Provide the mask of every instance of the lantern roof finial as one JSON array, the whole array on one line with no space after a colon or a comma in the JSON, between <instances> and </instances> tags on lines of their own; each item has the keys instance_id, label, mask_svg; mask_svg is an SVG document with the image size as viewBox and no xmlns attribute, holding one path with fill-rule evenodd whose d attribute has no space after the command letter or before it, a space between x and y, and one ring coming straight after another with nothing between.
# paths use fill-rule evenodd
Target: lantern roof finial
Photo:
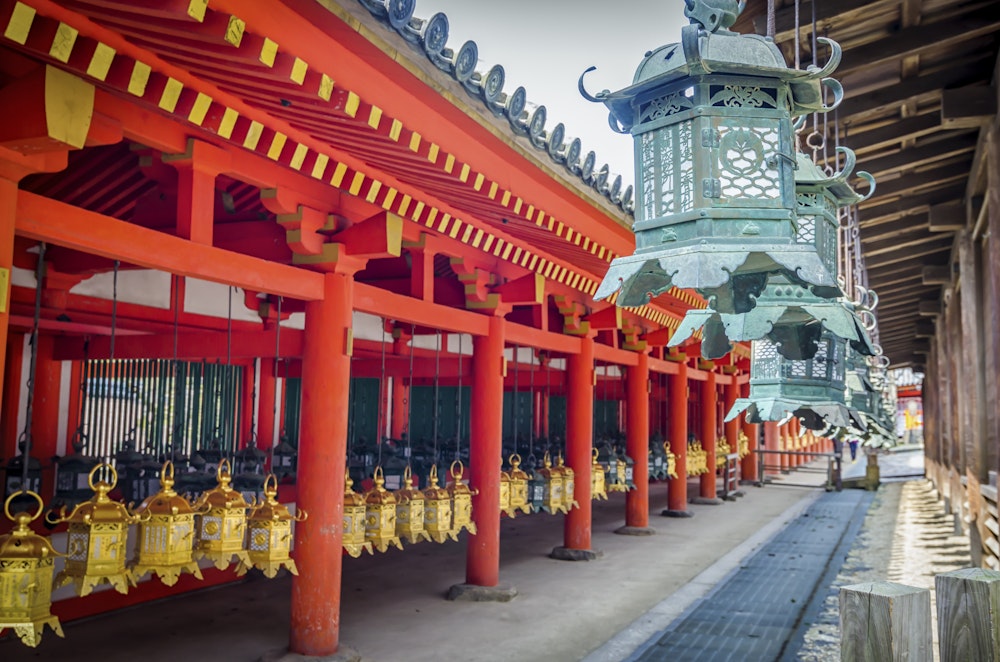
<instances>
[{"instance_id":1,"label":"lantern roof finial","mask_svg":"<svg viewBox=\"0 0 1000 662\"><path fill-rule=\"evenodd\" d=\"M746 0L685 0L684 14L692 24L697 24L709 32L715 32L719 30L726 31L734 24L746 5Z\"/></svg>"}]
</instances>

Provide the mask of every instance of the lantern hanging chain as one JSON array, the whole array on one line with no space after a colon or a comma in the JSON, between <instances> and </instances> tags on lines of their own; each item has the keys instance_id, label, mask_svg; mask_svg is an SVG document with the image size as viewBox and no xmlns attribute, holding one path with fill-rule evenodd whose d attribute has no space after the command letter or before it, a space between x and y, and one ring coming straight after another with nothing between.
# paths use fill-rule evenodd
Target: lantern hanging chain
<instances>
[{"instance_id":1,"label":"lantern hanging chain","mask_svg":"<svg viewBox=\"0 0 1000 662\"><path fill-rule=\"evenodd\" d=\"M37 364L37 349L39 334L44 273L44 261L46 250L46 245L43 241L39 246L38 260L36 267L36 279L35 302L30 347L29 372L26 385L27 393L25 416L25 428L21 435L24 445L22 452L22 462L21 491L25 491L28 484L28 473L32 440L32 413Z\"/></svg>"},{"instance_id":2,"label":"lantern hanging chain","mask_svg":"<svg viewBox=\"0 0 1000 662\"><path fill-rule=\"evenodd\" d=\"M462 371L463 337L460 332L458 347L458 383L456 403L457 412L456 421L455 456L455 460L460 460L460 445L462 417L462 395L463 373Z\"/></svg>"},{"instance_id":3,"label":"lantern hanging chain","mask_svg":"<svg viewBox=\"0 0 1000 662\"><path fill-rule=\"evenodd\" d=\"M516 453L518 451L519 439L519 432L520 410L518 400L519 376L519 345L516 344L513 349L514 367L514 382L512 391L513 395L512 400L513 404L514 436L514 447ZM502 448L501 450L501 458L502 456Z\"/></svg>"},{"instance_id":4,"label":"lantern hanging chain","mask_svg":"<svg viewBox=\"0 0 1000 662\"><path fill-rule=\"evenodd\" d=\"M115 357L115 336L117 317L118 289L118 281L120 262L117 258L114 262L113 272L112 293L112 303L109 356L112 362Z\"/></svg>"},{"instance_id":5,"label":"lantern hanging chain","mask_svg":"<svg viewBox=\"0 0 1000 662\"><path fill-rule=\"evenodd\" d=\"M279 405L277 384L278 376L278 363L280 359L280 337L282 297L279 296L277 302L277 313L275 337L275 355L272 374L274 384L273 407L272 437L270 445L270 465L273 471L274 464L275 442L273 436L273 430L277 428L279 420ZM349 370L353 367L353 356L350 363ZM353 407L351 414L353 419Z\"/></svg>"},{"instance_id":6,"label":"lantern hanging chain","mask_svg":"<svg viewBox=\"0 0 1000 662\"><path fill-rule=\"evenodd\" d=\"M440 329L437 332L437 345L435 355L434 394L434 411L432 427L433 459L434 464L438 461L438 440L440 412L439 407L439 385L440 363L440 357L442 346L442 335Z\"/></svg>"},{"instance_id":7,"label":"lantern hanging chain","mask_svg":"<svg viewBox=\"0 0 1000 662\"><path fill-rule=\"evenodd\" d=\"M178 347L180 296L180 277L175 275L174 280L173 304L174 308L173 349L173 380L172 397L176 400L176 386L179 375ZM172 421L171 432L170 454L172 460L176 460L176 449L178 432L180 423L176 420L177 414L177 409L175 405L172 409L174 420Z\"/></svg>"},{"instance_id":8,"label":"lantern hanging chain","mask_svg":"<svg viewBox=\"0 0 1000 662\"><path fill-rule=\"evenodd\" d=\"M794 65L796 70L800 69L801 65L800 52L800 0L794 0L794 23L795 27L794 38Z\"/></svg>"},{"instance_id":9,"label":"lantern hanging chain","mask_svg":"<svg viewBox=\"0 0 1000 662\"><path fill-rule=\"evenodd\" d=\"M407 463L409 466L412 455L412 432L411 428L412 414L412 393L414 377L414 356L415 324L411 322L411 328L409 356L410 387L406 390L403 402L404 410L406 414L406 455Z\"/></svg>"},{"instance_id":10,"label":"lantern hanging chain","mask_svg":"<svg viewBox=\"0 0 1000 662\"><path fill-rule=\"evenodd\" d=\"M529 392L531 396L531 424L529 427L529 457L533 452L533 447L536 421L535 410L536 400L535 402L534 379L534 374L535 352L531 353L531 361L529 365Z\"/></svg>"},{"instance_id":11,"label":"lantern hanging chain","mask_svg":"<svg viewBox=\"0 0 1000 662\"><path fill-rule=\"evenodd\" d=\"M383 414L387 409L386 399L388 396L388 391L386 387L386 351L385 324L386 320L382 317L381 334L381 369L379 387L379 400L377 410L377 419L379 428L377 431L377 466L381 466L382 460L382 447L385 435L385 431L383 418Z\"/></svg>"},{"instance_id":12,"label":"lantern hanging chain","mask_svg":"<svg viewBox=\"0 0 1000 662\"><path fill-rule=\"evenodd\" d=\"M767 21L766 36L774 39L776 32L775 7L775 0L767 0Z\"/></svg>"},{"instance_id":13,"label":"lantern hanging chain","mask_svg":"<svg viewBox=\"0 0 1000 662\"><path fill-rule=\"evenodd\" d=\"M228 288L227 307L227 366L231 366L232 353L231 349L232 341L232 300L233 288L230 284Z\"/></svg>"}]
</instances>

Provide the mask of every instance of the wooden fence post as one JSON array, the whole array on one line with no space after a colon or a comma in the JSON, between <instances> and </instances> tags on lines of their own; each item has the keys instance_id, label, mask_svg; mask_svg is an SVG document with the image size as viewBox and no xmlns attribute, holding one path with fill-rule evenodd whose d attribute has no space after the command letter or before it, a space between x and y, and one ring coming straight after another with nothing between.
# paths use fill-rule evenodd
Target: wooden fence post
<instances>
[{"instance_id":1,"label":"wooden fence post","mask_svg":"<svg viewBox=\"0 0 1000 662\"><path fill-rule=\"evenodd\" d=\"M940 651L940 659L944 662L963 660L974 660L988 662L1000 662L1000 572L989 569L970 568L937 575L935 579Z\"/></svg>"},{"instance_id":2,"label":"wooden fence post","mask_svg":"<svg viewBox=\"0 0 1000 662\"><path fill-rule=\"evenodd\" d=\"M933 649L930 602L930 591L891 582L873 582L841 587L840 594L841 662L882 662L902 660L909 662L933 662Z\"/></svg>"}]
</instances>

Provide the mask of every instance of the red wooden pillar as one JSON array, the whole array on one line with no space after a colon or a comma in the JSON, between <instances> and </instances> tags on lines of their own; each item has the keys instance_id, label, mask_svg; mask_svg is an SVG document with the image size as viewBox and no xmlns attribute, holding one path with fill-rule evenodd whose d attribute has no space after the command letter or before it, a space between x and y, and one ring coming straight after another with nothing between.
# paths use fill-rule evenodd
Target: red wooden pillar
<instances>
[{"instance_id":1,"label":"red wooden pillar","mask_svg":"<svg viewBox=\"0 0 1000 662\"><path fill-rule=\"evenodd\" d=\"M780 451L780 436L778 427L776 422L770 421L762 423L763 433L763 445L766 450L773 451ZM781 463L780 456L772 455L764 455L761 459L765 466L780 467Z\"/></svg>"},{"instance_id":2,"label":"red wooden pillar","mask_svg":"<svg viewBox=\"0 0 1000 662\"><path fill-rule=\"evenodd\" d=\"M634 459L633 478L636 488L626 493L626 526L615 532L636 535L650 534L654 531L648 527L649 501L649 478L648 461L650 432L649 423L650 405L649 358L645 350L637 353L637 366L627 368L626 447L626 453Z\"/></svg>"},{"instance_id":3,"label":"red wooden pillar","mask_svg":"<svg viewBox=\"0 0 1000 662\"><path fill-rule=\"evenodd\" d=\"M489 319L488 335L473 338L472 377L472 393L470 415L470 458L469 479L471 487L480 492L472 498L472 518L476 525L477 534L468 538L466 564L466 585L480 587L496 587L499 581L500 507L499 485L502 459L502 419L503 407L505 322L502 317L494 316Z\"/></svg>"},{"instance_id":4,"label":"red wooden pillar","mask_svg":"<svg viewBox=\"0 0 1000 662\"><path fill-rule=\"evenodd\" d=\"M700 476L699 503L719 503L717 496L716 463L717 459L716 448L716 442L718 437L717 402L718 395L715 372L708 372L707 379L701 383L701 434L703 446L707 454L707 463L709 471Z\"/></svg>"},{"instance_id":5,"label":"red wooden pillar","mask_svg":"<svg viewBox=\"0 0 1000 662\"><path fill-rule=\"evenodd\" d=\"M353 295L353 276L348 273L327 273L324 277L324 300L307 303L302 365L302 389L297 506L308 513L308 519L296 525L295 554L299 575L292 580L290 649L293 653L316 656L332 655L339 647L344 471L346 460L350 353Z\"/></svg>"},{"instance_id":6,"label":"red wooden pillar","mask_svg":"<svg viewBox=\"0 0 1000 662\"><path fill-rule=\"evenodd\" d=\"M692 515L687 509L687 477L686 458L688 435L688 389L687 364L682 362L678 364L678 372L669 376L669 436L670 448L676 459L676 471L678 478L670 480L668 486L668 509L663 511L662 515L678 517L688 517Z\"/></svg>"},{"instance_id":7,"label":"red wooden pillar","mask_svg":"<svg viewBox=\"0 0 1000 662\"><path fill-rule=\"evenodd\" d=\"M594 339L588 336L581 338L579 354L568 355L566 382L567 391L566 420L567 427L566 438L567 465L575 471L574 498L578 505L566 515L564 526L564 545L551 551L554 558L573 560L591 560L600 554L591 549L592 520L591 481L594 403Z\"/></svg>"},{"instance_id":8,"label":"red wooden pillar","mask_svg":"<svg viewBox=\"0 0 1000 662\"><path fill-rule=\"evenodd\" d=\"M4 396L0 403L0 414L6 414L3 420L8 421L13 418L13 425L16 429L17 409L17 399L8 399L8 374L20 374L19 350L13 352L8 341L8 334L11 286L11 274L13 266L13 253L17 192L18 186L16 182L0 176L0 348L7 348L6 352L0 352L0 374L4 379ZM4 457L13 457L8 448L4 448ZM17 365L4 370L8 360ZM8 408L13 411L6 413ZM17 341L20 337L12 339Z\"/></svg>"},{"instance_id":9,"label":"red wooden pillar","mask_svg":"<svg viewBox=\"0 0 1000 662\"><path fill-rule=\"evenodd\" d=\"M777 448L782 451L786 451L790 450L787 443L788 437L787 423L780 425L776 425L777 444ZM790 470L791 468L790 456L786 454L781 454L779 463L781 471L786 472Z\"/></svg>"},{"instance_id":10,"label":"red wooden pillar","mask_svg":"<svg viewBox=\"0 0 1000 662\"><path fill-rule=\"evenodd\" d=\"M39 335L33 399L31 445L30 455L40 460L43 468L42 496L47 501L54 493L54 478L50 459L57 453L59 416L59 398L61 382L61 363L53 359L54 336Z\"/></svg>"},{"instance_id":11,"label":"red wooden pillar","mask_svg":"<svg viewBox=\"0 0 1000 662\"><path fill-rule=\"evenodd\" d=\"M17 453L17 439L19 435L18 424L18 403L23 382L22 367L24 344L24 334L20 333L9 334L6 340L6 366L3 376L3 391L0 404L6 405L0 411L0 434L2 434L2 444L0 444L0 457L9 458L14 457Z\"/></svg>"},{"instance_id":12,"label":"red wooden pillar","mask_svg":"<svg viewBox=\"0 0 1000 662\"><path fill-rule=\"evenodd\" d=\"M396 440L401 439L404 432L407 419L407 393L408 389L405 383L405 377L395 371L391 379L391 417L389 423L389 437ZM402 356L407 349L407 336L400 335L393 340L393 355Z\"/></svg>"},{"instance_id":13,"label":"red wooden pillar","mask_svg":"<svg viewBox=\"0 0 1000 662\"><path fill-rule=\"evenodd\" d=\"M258 399L259 400L257 420L258 447L263 450L269 450L274 443L275 423L275 413L274 409L276 389L275 364L275 358L262 358L260 361Z\"/></svg>"}]
</instances>

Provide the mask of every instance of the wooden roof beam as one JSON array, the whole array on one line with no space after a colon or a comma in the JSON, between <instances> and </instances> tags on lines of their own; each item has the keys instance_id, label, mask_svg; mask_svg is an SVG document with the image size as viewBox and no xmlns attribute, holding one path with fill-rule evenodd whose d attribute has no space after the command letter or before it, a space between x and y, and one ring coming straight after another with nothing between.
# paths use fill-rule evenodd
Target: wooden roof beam
<instances>
[{"instance_id":1,"label":"wooden roof beam","mask_svg":"<svg viewBox=\"0 0 1000 662\"><path fill-rule=\"evenodd\" d=\"M966 212L965 207L961 200L955 200L931 206L928 212L928 229L932 232L954 232L963 229L966 225Z\"/></svg>"},{"instance_id":2,"label":"wooden roof beam","mask_svg":"<svg viewBox=\"0 0 1000 662\"><path fill-rule=\"evenodd\" d=\"M911 149L902 149L893 154L879 157L871 157L859 158L859 169L863 169L869 172L877 178L880 174L909 170L923 165L961 154L974 152L977 137L971 133L964 133L959 135L952 136L945 140L940 140L922 145Z\"/></svg>"},{"instance_id":3,"label":"wooden roof beam","mask_svg":"<svg viewBox=\"0 0 1000 662\"><path fill-rule=\"evenodd\" d=\"M947 89L942 91L940 122L943 127L954 129L981 128L989 124L997 113L997 89L992 86L975 86L956 89Z\"/></svg>"}]
</instances>

